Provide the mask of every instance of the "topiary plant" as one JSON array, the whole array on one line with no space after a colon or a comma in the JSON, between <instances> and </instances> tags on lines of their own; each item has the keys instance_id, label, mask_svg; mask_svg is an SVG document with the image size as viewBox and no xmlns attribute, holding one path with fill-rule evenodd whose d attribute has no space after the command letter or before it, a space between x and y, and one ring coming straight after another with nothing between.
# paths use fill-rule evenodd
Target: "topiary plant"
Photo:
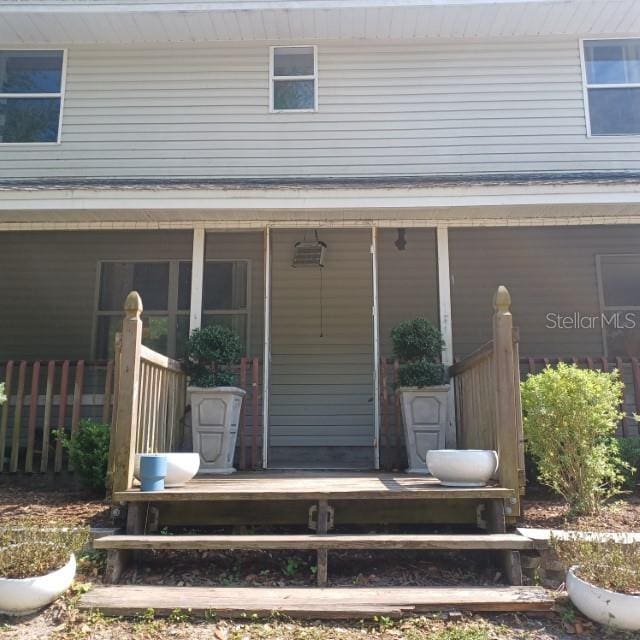
<instances>
[{"instance_id":1,"label":"topiary plant","mask_svg":"<svg viewBox=\"0 0 640 640\"><path fill-rule=\"evenodd\" d=\"M561 363L555 368L548 367L537 375L531 375L521 384L526 446L538 465L539 480L565 498L573 514L594 513L606 498L619 492L627 466L620 458L615 436L618 421L623 415L619 409L622 399L623 385L616 370L610 373L582 369Z\"/></svg>"},{"instance_id":2,"label":"topiary plant","mask_svg":"<svg viewBox=\"0 0 640 640\"><path fill-rule=\"evenodd\" d=\"M75 473L77 473L83 486L93 492L98 493L104 493L106 486L106 479L109 453L110 433L110 426L87 419L80 420L77 433L70 437L62 431L55 431L54 435L62 440L62 446L68 450L70 461Z\"/></svg>"},{"instance_id":3,"label":"topiary plant","mask_svg":"<svg viewBox=\"0 0 640 640\"><path fill-rule=\"evenodd\" d=\"M421 387L441 385L444 381L445 374L443 365L439 362L444 342L440 330L427 320L423 318L403 321L393 328L391 335L394 354L401 362L398 372L398 386L405 387Z\"/></svg>"},{"instance_id":4,"label":"topiary plant","mask_svg":"<svg viewBox=\"0 0 640 640\"><path fill-rule=\"evenodd\" d=\"M187 355L185 363L185 368L190 377L191 385L197 387L208 387L235 386L236 376L231 370L231 366L238 363L242 355L243 347L240 337L233 331L227 327L217 323L192 331L187 344Z\"/></svg>"}]
</instances>

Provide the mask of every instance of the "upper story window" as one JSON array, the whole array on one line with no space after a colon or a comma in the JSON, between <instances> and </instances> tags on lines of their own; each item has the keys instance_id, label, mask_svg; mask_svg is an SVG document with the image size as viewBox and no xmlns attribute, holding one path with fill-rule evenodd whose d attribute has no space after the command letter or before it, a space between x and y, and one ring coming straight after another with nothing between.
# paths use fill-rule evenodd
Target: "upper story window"
<instances>
[{"instance_id":1,"label":"upper story window","mask_svg":"<svg viewBox=\"0 0 640 640\"><path fill-rule=\"evenodd\" d=\"M587 125L589 135L640 135L640 39L613 39L584 41L584 66L585 88L587 103Z\"/></svg>"},{"instance_id":2,"label":"upper story window","mask_svg":"<svg viewBox=\"0 0 640 640\"><path fill-rule=\"evenodd\" d=\"M64 81L64 51L38 50L0 50L0 143L57 143L60 137L61 109Z\"/></svg>"},{"instance_id":3,"label":"upper story window","mask_svg":"<svg viewBox=\"0 0 640 640\"><path fill-rule=\"evenodd\" d=\"M270 91L271 111L315 111L317 107L317 51L315 46L280 46L271 48L270 75Z\"/></svg>"}]
</instances>

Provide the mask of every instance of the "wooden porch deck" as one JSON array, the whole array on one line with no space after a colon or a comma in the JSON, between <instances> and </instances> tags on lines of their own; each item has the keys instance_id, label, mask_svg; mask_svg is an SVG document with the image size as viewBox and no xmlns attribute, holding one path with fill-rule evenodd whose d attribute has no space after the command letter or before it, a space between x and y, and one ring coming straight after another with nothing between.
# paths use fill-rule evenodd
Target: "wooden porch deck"
<instances>
[{"instance_id":1,"label":"wooden porch deck","mask_svg":"<svg viewBox=\"0 0 640 640\"><path fill-rule=\"evenodd\" d=\"M433 477L400 473L355 472L267 472L244 472L226 476L200 476L179 488L168 488L160 492L141 492L138 487L114 493L114 502L146 502L231 501L295 500L319 501L324 500L397 500L493 499L514 497L514 491L500 486L492 486L468 488L443 486Z\"/></svg>"}]
</instances>

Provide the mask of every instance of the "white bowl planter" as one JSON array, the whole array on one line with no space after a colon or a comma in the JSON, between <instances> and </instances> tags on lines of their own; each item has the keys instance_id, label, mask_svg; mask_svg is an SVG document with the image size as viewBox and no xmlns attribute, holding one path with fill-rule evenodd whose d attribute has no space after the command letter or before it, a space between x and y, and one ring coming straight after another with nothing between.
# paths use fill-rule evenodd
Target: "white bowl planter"
<instances>
[{"instance_id":1,"label":"white bowl planter","mask_svg":"<svg viewBox=\"0 0 640 640\"><path fill-rule=\"evenodd\" d=\"M167 474L165 480L165 488L178 487L185 485L188 482L197 474L200 466L200 456L198 453L184 452L170 452L161 454L167 457ZM139 481L140 467L140 456L144 454L136 454L134 469L134 475Z\"/></svg>"},{"instance_id":2,"label":"white bowl planter","mask_svg":"<svg viewBox=\"0 0 640 640\"><path fill-rule=\"evenodd\" d=\"M233 461L239 425L239 420L243 397L247 394L243 389L235 387L219 387L211 388L189 387L188 391L190 395L192 424L193 448L201 456L200 472L207 474L227 474L235 472Z\"/></svg>"},{"instance_id":3,"label":"white bowl planter","mask_svg":"<svg viewBox=\"0 0 640 640\"><path fill-rule=\"evenodd\" d=\"M640 631L640 596L630 595L614 592L591 584L576 576L575 571L578 567L573 566L568 570L566 578L566 587L570 598L575 607L588 618L603 625L608 625L615 628L628 631Z\"/></svg>"},{"instance_id":4,"label":"white bowl planter","mask_svg":"<svg viewBox=\"0 0 640 640\"><path fill-rule=\"evenodd\" d=\"M486 450L469 450L435 449L428 452L426 458L429 471L444 485L458 487L478 487L486 485L498 469L498 457L496 451Z\"/></svg>"},{"instance_id":5,"label":"white bowl planter","mask_svg":"<svg viewBox=\"0 0 640 640\"><path fill-rule=\"evenodd\" d=\"M431 471L426 460L427 452L432 449L438 449L445 446L445 440L448 423L448 401L449 385L422 387L403 387L399 389L408 461L409 465L407 473L425 474Z\"/></svg>"},{"instance_id":6,"label":"white bowl planter","mask_svg":"<svg viewBox=\"0 0 640 640\"><path fill-rule=\"evenodd\" d=\"M55 600L71 586L76 572L76 557L72 554L66 565L46 575L20 579L0 578L0 614L16 616L27 615L36 611Z\"/></svg>"}]
</instances>

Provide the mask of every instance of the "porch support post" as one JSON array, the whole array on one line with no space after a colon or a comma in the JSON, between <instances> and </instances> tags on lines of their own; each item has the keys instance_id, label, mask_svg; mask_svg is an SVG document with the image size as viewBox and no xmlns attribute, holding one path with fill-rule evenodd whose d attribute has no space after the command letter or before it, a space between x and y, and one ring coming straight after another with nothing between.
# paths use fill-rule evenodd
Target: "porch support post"
<instances>
[{"instance_id":1,"label":"porch support post","mask_svg":"<svg viewBox=\"0 0 640 640\"><path fill-rule=\"evenodd\" d=\"M264 334L263 367L262 417L263 425L262 454L262 466L266 469L268 465L268 441L269 419L270 381L271 345L271 244L270 227L266 226L264 232Z\"/></svg>"},{"instance_id":2,"label":"porch support post","mask_svg":"<svg viewBox=\"0 0 640 640\"><path fill-rule=\"evenodd\" d=\"M374 464L375 469L380 469L380 351L379 328L378 273L377 234L377 227L373 226L371 231L372 279L372 292L373 296L372 311L373 334L374 382Z\"/></svg>"},{"instance_id":3,"label":"porch support post","mask_svg":"<svg viewBox=\"0 0 640 640\"><path fill-rule=\"evenodd\" d=\"M201 327L201 320L203 289L204 266L205 246L205 232L204 227L195 227L193 231L192 266L191 291L190 316L189 331L190 332Z\"/></svg>"},{"instance_id":4,"label":"porch support post","mask_svg":"<svg viewBox=\"0 0 640 640\"><path fill-rule=\"evenodd\" d=\"M445 367L450 367L453 363L453 348L451 302L450 267L448 227L444 226L438 226L436 231L437 235L438 287L440 329L443 336L444 344L441 354L442 363ZM446 435L446 447L456 447L455 408L454 389L451 385L448 396L448 404L449 422Z\"/></svg>"}]
</instances>

